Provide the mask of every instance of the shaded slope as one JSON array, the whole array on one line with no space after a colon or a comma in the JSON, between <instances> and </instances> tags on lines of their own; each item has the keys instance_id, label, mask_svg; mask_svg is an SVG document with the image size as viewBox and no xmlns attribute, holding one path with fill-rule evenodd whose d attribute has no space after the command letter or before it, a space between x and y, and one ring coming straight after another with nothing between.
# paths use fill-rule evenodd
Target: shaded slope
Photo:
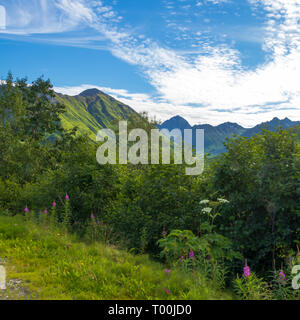
<instances>
[{"instance_id":1,"label":"shaded slope","mask_svg":"<svg viewBox=\"0 0 300 320\"><path fill-rule=\"evenodd\" d=\"M226 151L224 144L226 138L231 138L235 135L248 137L248 138L260 133L263 129L267 129L271 131L275 131L278 127L282 127L283 129L287 129L300 124L300 122L294 121L289 120L291 119L286 118L282 120L275 118L268 122L262 123L252 128L244 128L236 123L227 122L219 125L218 126L214 126L207 124L196 125L192 127L190 125L185 119L179 116L176 116L166 121L158 127L161 129L165 129L172 130L176 128L180 129L183 136L183 130L192 128L193 132L193 144L195 147L195 137L196 129L204 129L205 139L205 152L209 153L214 156ZM299 132L295 126L295 133Z\"/></svg>"}]
</instances>

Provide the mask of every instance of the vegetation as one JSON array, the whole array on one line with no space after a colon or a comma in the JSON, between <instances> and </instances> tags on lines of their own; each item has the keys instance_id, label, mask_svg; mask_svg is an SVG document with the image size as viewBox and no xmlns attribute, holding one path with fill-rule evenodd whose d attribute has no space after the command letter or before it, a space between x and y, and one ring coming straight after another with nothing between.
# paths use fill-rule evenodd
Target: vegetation
<instances>
[{"instance_id":1,"label":"vegetation","mask_svg":"<svg viewBox=\"0 0 300 320\"><path fill-rule=\"evenodd\" d=\"M151 261L147 255L133 255L123 250L118 250L114 247L97 242L90 243L79 241L74 235L66 234L60 226L50 226L46 216L43 222L37 223L32 220L32 211L29 221L24 221L24 217L20 216L8 217L0 216L0 256L7 258L7 264L8 284L13 279L22 279L19 290L23 296L18 296L19 292L12 290L1 293L11 299L125 299L232 299L233 295L219 290L206 283L199 273L188 274L180 270L166 270L162 264Z\"/></svg>"},{"instance_id":2,"label":"vegetation","mask_svg":"<svg viewBox=\"0 0 300 320\"><path fill-rule=\"evenodd\" d=\"M56 98L49 81L39 79L29 86L25 79L15 81L10 74L0 90L0 242L0 258L7 257L9 276L24 280L29 291L37 294L36 298L139 299L161 298L184 299L225 299L234 297L232 291L240 299L299 299L299 290L291 289L292 267L300 262L300 201L300 148L295 136L281 128L274 132L265 130L261 134L250 137L233 137L226 142L227 152L212 161L201 176L186 176L184 167L179 165L99 165L95 158L97 146L88 136L76 134L76 129L63 127L66 105ZM128 127L142 127L149 131L154 125L144 116L133 115ZM90 98L84 96L77 98L83 101Z\"/></svg>"}]
</instances>

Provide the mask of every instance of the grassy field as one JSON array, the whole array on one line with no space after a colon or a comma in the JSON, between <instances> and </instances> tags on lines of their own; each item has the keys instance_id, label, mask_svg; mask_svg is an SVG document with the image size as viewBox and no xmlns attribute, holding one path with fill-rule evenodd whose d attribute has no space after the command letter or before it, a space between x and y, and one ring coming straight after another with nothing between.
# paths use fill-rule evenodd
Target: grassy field
<instances>
[{"instance_id":1,"label":"grassy field","mask_svg":"<svg viewBox=\"0 0 300 320\"><path fill-rule=\"evenodd\" d=\"M46 225L37 225L31 221L25 221L24 216L17 216L11 217L0 215L0 262L6 266L8 289L0 292L0 299L119 299L216 299L233 299L231 294L209 286L197 271L192 274L185 274L178 270L172 270L168 272L162 264L151 261L147 255L134 255L122 250L99 243L88 244L81 241L57 228L50 228Z\"/></svg>"}]
</instances>

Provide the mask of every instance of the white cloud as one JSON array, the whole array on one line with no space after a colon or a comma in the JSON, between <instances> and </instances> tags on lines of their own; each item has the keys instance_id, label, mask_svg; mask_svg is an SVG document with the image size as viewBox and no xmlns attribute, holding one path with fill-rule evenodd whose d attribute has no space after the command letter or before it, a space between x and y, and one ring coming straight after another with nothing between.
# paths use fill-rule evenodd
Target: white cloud
<instances>
[{"instance_id":1,"label":"white cloud","mask_svg":"<svg viewBox=\"0 0 300 320\"><path fill-rule=\"evenodd\" d=\"M202 113L214 115L215 118L232 117L232 110L243 122L250 118L249 114L256 113L256 118L262 119L263 115L274 116L288 115L292 118L300 118L300 109L298 105L300 90L297 82L300 75L300 34L298 21L300 17L299 0L261 0L254 3L262 4L268 13L267 27L267 36L264 42L264 48L268 53L267 62L253 70L244 69L240 60L239 52L225 46L219 47L207 47L205 52L192 59L182 56L171 50L160 48L153 43L138 45L130 44L126 42L118 43L112 52L117 56L130 63L139 65L147 76L152 85L155 86L162 98L182 111L188 104L197 104ZM199 113L193 107L194 114Z\"/></svg>"},{"instance_id":2,"label":"white cloud","mask_svg":"<svg viewBox=\"0 0 300 320\"><path fill-rule=\"evenodd\" d=\"M225 45L210 46L204 43L193 49L197 54L191 55L160 46L154 40L132 35L130 31L119 28L118 23L120 16L109 6L105 6L101 1L67 0L45 1L42 1L31 1L26 10L15 10L15 26L11 21L14 33L23 29L27 33L37 32L46 33L60 32L88 26L109 41L108 49L117 57L140 68L149 81L157 90L159 98L106 88L104 90L140 111L146 110L162 119L178 114L187 118L191 123L208 122L215 124L226 121L235 121L245 125L251 125L277 116L282 118L287 116L293 119L300 119L300 88L298 84L300 73L300 0L248 0L254 8L266 10L265 38L262 45L267 55L266 62L251 71L243 67L239 52ZM97 45L80 40L76 40L84 46L97 48ZM205 0L218 4L227 1ZM16 4L21 2L12 0Z\"/></svg>"}]
</instances>

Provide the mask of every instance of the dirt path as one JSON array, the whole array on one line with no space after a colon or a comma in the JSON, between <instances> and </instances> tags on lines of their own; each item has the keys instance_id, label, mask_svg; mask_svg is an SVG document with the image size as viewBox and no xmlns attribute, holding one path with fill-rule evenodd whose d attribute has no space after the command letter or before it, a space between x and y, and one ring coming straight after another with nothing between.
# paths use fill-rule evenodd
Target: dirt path
<instances>
[{"instance_id":1,"label":"dirt path","mask_svg":"<svg viewBox=\"0 0 300 320\"><path fill-rule=\"evenodd\" d=\"M20 279L7 279L7 270L6 266L7 266L5 259L0 259L0 286L4 284L5 284L5 289L1 289L1 286L0 289L0 300L29 300L31 299L31 295L29 291L25 288L23 281Z\"/></svg>"}]
</instances>

